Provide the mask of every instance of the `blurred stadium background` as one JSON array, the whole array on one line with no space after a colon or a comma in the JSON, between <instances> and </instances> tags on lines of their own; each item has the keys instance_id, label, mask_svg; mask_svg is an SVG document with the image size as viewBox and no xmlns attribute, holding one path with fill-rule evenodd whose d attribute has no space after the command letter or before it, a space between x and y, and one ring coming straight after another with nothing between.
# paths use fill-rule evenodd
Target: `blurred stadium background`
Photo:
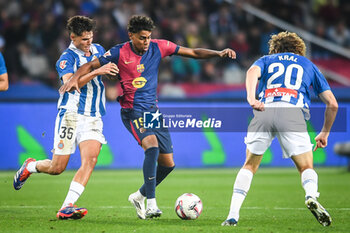
<instances>
[{"instance_id":1,"label":"blurred stadium background","mask_svg":"<svg viewBox=\"0 0 350 233\"><path fill-rule=\"evenodd\" d=\"M196 60L173 56L162 61L159 76L159 95L160 107L247 107L244 86L245 72L255 59L268 53L267 42L271 34L284 30L297 32L307 43L309 58L318 65L328 80L340 104L344 126L330 135L328 148L315 152L315 164L323 166L348 166L348 158L337 154L350 155L350 150L345 145L335 144L350 141L349 119L350 99L350 2L345 0L251 0L247 1L233 0L139 0L0 0L0 51L4 54L9 76L10 90L0 93L0 120L1 124L0 147L1 160L0 169L16 169L27 157L32 156L38 159L50 158L53 140L53 132L59 83L55 67L56 60L70 42L65 26L68 18L81 13L97 20L97 30L94 36L94 42L99 43L108 50L114 45L128 40L126 25L129 17L135 14L146 14L155 21L157 28L152 34L153 38L163 38L188 47L202 47L215 49L232 48L238 53L236 61L215 59L209 60ZM243 140L245 132L220 133L216 132L197 132L195 133L172 133L176 163L178 167L239 167L244 161L245 147ZM109 143L103 148L99 158L98 167L109 168L138 168L142 165L143 153L121 123L119 113L120 105L114 101L121 91L119 83L106 80L107 114L104 118L105 134ZM293 166L290 161L281 159L281 150L275 141L270 150L265 154L263 162L264 166ZM314 114L308 128L316 130L309 135L314 138L319 128L315 127L314 121L319 121L324 116ZM79 167L80 160L79 156L72 156L69 168ZM319 107L324 106L313 96L314 106Z\"/></svg>"}]
</instances>

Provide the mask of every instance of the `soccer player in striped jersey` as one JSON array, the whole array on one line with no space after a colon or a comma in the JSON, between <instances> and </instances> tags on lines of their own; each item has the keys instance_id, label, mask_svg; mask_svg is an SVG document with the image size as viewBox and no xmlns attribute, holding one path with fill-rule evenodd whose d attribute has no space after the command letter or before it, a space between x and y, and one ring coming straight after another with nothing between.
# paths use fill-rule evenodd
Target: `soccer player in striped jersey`
<instances>
[{"instance_id":1,"label":"soccer player in striped jersey","mask_svg":"<svg viewBox=\"0 0 350 233\"><path fill-rule=\"evenodd\" d=\"M331 218L329 214L317 200L319 196L318 189L318 177L313 167L313 157L312 148L305 121L310 117L308 112L310 105L309 87L312 86L316 94L326 105L325 118L322 130L315 138L316 143L314 151L318 148L323 148L327 146L327 140L338 110L338 104L325 78L316 66L305 57L306 49L305 43L297 34L289 32L283 32L272 36L269 42L269 55L264 56L256 61L247 72L246 77L247 101L254 110L254 117L250 123L245 141L246 147L246 161L238 173L234 185L230 209L227 219L221 225L226 226L235 226L239 219L239 212L250 186L252 179L260 164L263 155L270 145L273 139L277 137L282 148L284 158L291 158L295 164L301 176L301 182L305 192L305 203L320 224L328 227L331 223ZM258 91L259 100L255 99L257 81L259 80Z\"/></svg>"},{"instance_id":2,"label":"soccer player in striped jersey","mask_svg":"<svg viewBox=\"0 0 350 233\"><path fill-rule=\"evenodd\" d=\"M4 59L2 54L0 51L0 91L4 91L8 90L9 86L8 80L8 76L6 67Z\"/></svg>"},{"instance_id":3,"label":"soccer player in striped jersey","mask_svg":"<svg viewBox=\"0 0 350 233\"><path fill-rule=\"evenodd\" d=\"M54 146L52 159L37 161L31 158L27 159L14 177L14 187L17 191L22 187L24 183L32 173L46 173L52 175L57 175L62 173L65 169L67 165L71 154L75 152L77 146L79 146L81 157L81 164L72 181L67 195L60 210L57 212L57 219L80 219L86 215L88 209L75 207L74 204L83 192L97 161L102 144L107 143L103 134L103 123L101 118L105 113L105 91L101 76L106 74L113 75L117 74L112 70L117 66L113 64L108 64L85 75L91 80L83 85L80 93L76 92L61 94L58 103L58 113L56 118L54 142ZM96 60L105 53L104 48L97 44L92 43L95 24L93 20L84 16L74 16L68 20L67 27L71 39L71 43L67 49L63 52L56 64L56 68L62 83L66 83L82 65L93 60Z\"/></svg>"},{"instance_id":4,"label":"soccer player in striped jersey","mask_svg":"<svg viewBox=\"0 0 350 233\"><path fill-rule=\"evenodd\" d=\"M158 217L163 213L157 206L155 195L155 189L157 185L161 183L174 168L173 151L171 139L168 130L163 128L155 129L143 127L143 112L151 112L162 119L159 115L157 104L157 93L158 71L161 59L167 56L176 55L200 59L216 57L227 57L233 59L237 56L232 49L226 49L219 51L199 48L195 49L183 47L166 40L151 39L152 30L154 29L154 23L149 17L136 15L129 20L128 27L128 33L130 41L114 46L101 57L97 60L88 63L80 68L71 80L61 87L61 92L79 89L80 85L76 81L83 79L85 74L105 64L113 63L118 66L120 82L123 90L123 95L119 100L122 108L121 113L122 119L125 126L134 137L144 150L145 156L143 165L144 185L136 192L129 196L129 200L135 207L138 217L142 219L149 218ZM145 209L144 199L147 198L147 209Z\"/></svg>"}]
</instances>

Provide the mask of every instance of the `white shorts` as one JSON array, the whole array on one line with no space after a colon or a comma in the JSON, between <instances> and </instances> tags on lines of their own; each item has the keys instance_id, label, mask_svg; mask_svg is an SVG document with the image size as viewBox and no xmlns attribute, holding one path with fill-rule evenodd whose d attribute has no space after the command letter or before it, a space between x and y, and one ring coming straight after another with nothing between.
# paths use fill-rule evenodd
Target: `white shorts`
<instances>
[{"instance_id":1,"label":"white shorts","mask_svg":"<svg viewBox=\"0 0 350 233\"><path fill-rule=\"evenodd\" d=\"M283 158L289 158L294 155L298 155L312 150L313 144L311 144L309 135L308 133L303 110L289 103L283 102L275 102L265 105L265 111L260 112L254 110L254 117L250 123L248 128L248 132L245 138L245 143L250 152L259 155L263 155L270 145L275 136L277 137L283 152Z\"/></svg>"},{"instance_id":2,"label":"white shorts","mask_svg":"<svg viewBox=\"0 0 350 233\"><path fill-rule=\"evenodd\" d=\"M105 138L103 134L103 123L101 117L94 117L82 115L74 112L65 112L60 110L56 118L55 129L53 153L56 155L69 155L74 153L77 147L82 141L89 140L94 140L98 141L102 144L106 144Z\"/></svg>"}]
</instances>

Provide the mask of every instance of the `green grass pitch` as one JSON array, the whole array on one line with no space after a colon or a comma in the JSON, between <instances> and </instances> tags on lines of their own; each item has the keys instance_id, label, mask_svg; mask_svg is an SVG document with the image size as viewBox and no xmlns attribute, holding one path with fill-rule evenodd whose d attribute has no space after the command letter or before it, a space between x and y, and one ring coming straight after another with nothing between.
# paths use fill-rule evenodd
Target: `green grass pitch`
<instances>
[{"instance_id":1,"label":"green grass pitch","mask_svg":"<svg viewBox=\"0 0 350 233\"><path fill-rule=\"evenodd\" d=\"M55 216L65 197L71 180L75 171L67 171L58 176L51 176L43 174L33 174L21 190L15 191L12 186L14 171L0 172L0 232L92 232L96 233L119 232L152 232L156 233L191 232L284 232L349 232L350 226L350 173L346 172L345 168L316 168L319 175L319 190L321 194L319 201L328 209L334 221L330 227L323 227L314 218L304 204L304 192L301 186L299 174L292 168L261 168L254 177L251 188L241 210L240 219L238 227L223 227L219 225L226 218L229 208L233 184L238 169L176 169L157 189L157 202L163 213L160 219L144 220L138 219L134 210L127 200L129 194L137 190L142 182L142 170L95 170L84 193L76 204L88 209L88 214L81 220L58 221ZM193 192L201 198L204 206L201 216L196 220L182 220L177 217L174 210L174 203L178 196L186 192Z\"/></svg>"}]
</instances>

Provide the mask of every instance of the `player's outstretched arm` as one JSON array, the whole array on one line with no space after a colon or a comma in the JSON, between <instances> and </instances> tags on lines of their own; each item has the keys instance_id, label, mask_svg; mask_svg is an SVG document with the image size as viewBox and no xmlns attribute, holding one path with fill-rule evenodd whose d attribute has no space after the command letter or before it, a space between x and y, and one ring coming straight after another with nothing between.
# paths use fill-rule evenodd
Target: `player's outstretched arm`
<instances>
[{"instance_id":1,"label":"player's outstretched arm","mask_svg":"<svg viewBox=\"0 0 350 233\"><path fill-rule=\"evenodd\" d=\"M256 87L258 80L258 79L261 75L261 70L259 66L253 66L247 71L246 76L246 82L247 100L248 102L253 109L260 111L264 111L264 104L256 99L255 96L256 91Z\"/></svg>"},{"instance_id":2,"label":"player's outstretched arm","mask_svg":"<svg viewBox=\"0 0 350 233\"><path fill-rule=\"evenodd\" d=\"M323 148L327 146L328 142L328 137L331 130L331 128L335 120L338 109L338 105L337 101L332 92L332 91L328 90L319 94L320 99L326 104L326 108L324 118L324 122L323 127L321 131L316 137L315 139L316 143L314 150L315 151L319 148Z\"/></svg>"},{"instance_id":3,"label":"player's outstretched arm","mask_svg":"<svg viewBox=\"0 0 350 233\"><path fill-rule=\"evenodd\" d=\"M79 78L78 85L79 83L79 88L83 87L85 85L91 80L95 77L99 75L107 75L114 76L119 73L119 69L116 64L110 62L86 74Z\"/></svg>"},{"instance_id":4,"label":"player's outstretched arm","mask_svg":"<svg viewBox=\"0 0 350 233\"><path fill-rule=\"evenodd\" d=\"M110 75L116 75L119 71L118 67L113 63L109 63L101 67L99 62L98 59L97 59L82 65L70 79L64 80L63 79L64 83L59 90L60 93L68 92L76 90L80 93L80 88L85 85L96 76L99 75L109 74Z\"/></svg>"},{"instance_id":5,"label":"player's outstretched arm","mask_svg":"<svg viewBox=\"0 0 350 233\"><path fill-rule=\"evenodd\" d=\"M193 58L199 59L203 59L215 57L228 57L232 59L236 59L236 55L235 51L229 48L227 48L221 51L206 49L202 48L198 48L194 49L185 47L180 47L177 54L178 55Z\"/></svg>"}]
</instances>

